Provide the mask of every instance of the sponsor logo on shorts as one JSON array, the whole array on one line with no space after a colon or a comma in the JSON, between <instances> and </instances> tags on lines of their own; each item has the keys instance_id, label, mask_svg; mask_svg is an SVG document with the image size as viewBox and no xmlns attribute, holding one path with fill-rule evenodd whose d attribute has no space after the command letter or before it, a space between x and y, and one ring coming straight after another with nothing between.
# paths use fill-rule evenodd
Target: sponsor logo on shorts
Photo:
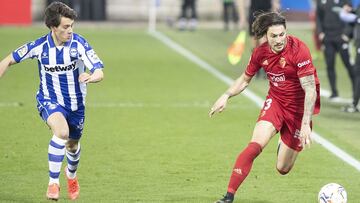
<instances>
[{"instance_id":1,"label":"sponsor logo on shorts","mask_svg":"<svg viewBox=\"0 0 360 203\"><path fill-rule=\"evenodd\" d=\"M300 131L299 129L296 129L294 135L293 136L294 138L299 140L300 141L298 145L300 148L302 146L301 142Z\"/></svg>"},{"instance_id":2,"label":"sponsor logo on shorts","mask_svg":"<svg viewBox=\"0 0 360 203\"><path fill-rule=\"evenodd\" d=\"M76 128L80 130L83 130L84 124L84 119L80 119L80 120Z\"/></svg>"},{"instance_id":3,"label":"sponsor logo on shorts","mask_svg":"<svg viewBox=\"0 0 360 203\"><path fill-rule=\"evenodd\" d=\"M57 104L49 102L44 102L44 105L47 106L48 109L50 110L54 110L57 106Z\"/></svg>"},{"instance_id":4,"label":"sponsor logo on shorts","mask_svg":"<svg viewBox=\"0 0 360 203\"><path fill-rule=\"evenodd\" d=\"M48 104L48 108L51 110L53 110L58 106L55 104L51 104L49 106Z\"/></svg>"},{"instance_id":5,"label":"sponsor logo on shorts","mask_svg":"<svg viewBox=\"0 0 360 203\"><path fill-rule=\"evenodd\" d=\"M294 134L294 138L300 139L300 130L298 129L296 129Z\"/></svg>"}]
</instances>

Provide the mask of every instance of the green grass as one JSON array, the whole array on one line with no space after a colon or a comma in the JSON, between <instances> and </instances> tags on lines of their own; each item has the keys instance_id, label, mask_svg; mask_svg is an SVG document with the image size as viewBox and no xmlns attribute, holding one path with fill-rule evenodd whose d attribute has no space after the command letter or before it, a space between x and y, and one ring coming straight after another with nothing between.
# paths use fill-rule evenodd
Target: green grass
<instances>
[{"instance_id":1,"label":"green grass","mask_svg":"<svg viewBox=\"0 0 360 203\"><path fill-rule=\"evenodd\" d=\"M210 106L228 86L170 49L141 29L104 28L98 29L78 28L77 32L83 35L95 49L105 64L105 78L103 82L89 85L85 128L82 140L82 156L78 174L81 187L80 202L213 202L225 192L232 166L237 155L248 142L259 111L255 104L243 96L233 98L225 112L210 120L207 115ZM22 106L0 106L0 202L46 202L45 195L47 180L47 148L51 133L38 115L35 105L35 95L39 81L36 62L30 60L11 67L4 77L0 79L0 103L22 102ZM337 182L345 186L349 196L349 202L355 202L360 198L360 173L333 155L317 144L313 144L312 148L301 153L293 170L288 176L279 176L275 169L277 136L256 160L252 171L239 191L235 202L269 203L308 202L316 202L317 194L322 185L331 182ZM246 65L245 59L239 68L228 65L225 58L226 48L236 34L213 30L200 30L194 33L181 33L170 30L162 30L170 37L231 77L236 78ZM339 112L339 107L324 101L322 114L316 118L315 130L359 159L358 115L346 115ZM8 28L2 27L0 31L1 36L6 36L0 39L0 56L4 57L18 46L47 32L44 28ZM266 94L266 81L254 81L250 88L260 95ZM61 201L66 201L65 179L61 176ZM346 85L340 87L342 92L346 92Z\"/></svg>"}]
</instances>

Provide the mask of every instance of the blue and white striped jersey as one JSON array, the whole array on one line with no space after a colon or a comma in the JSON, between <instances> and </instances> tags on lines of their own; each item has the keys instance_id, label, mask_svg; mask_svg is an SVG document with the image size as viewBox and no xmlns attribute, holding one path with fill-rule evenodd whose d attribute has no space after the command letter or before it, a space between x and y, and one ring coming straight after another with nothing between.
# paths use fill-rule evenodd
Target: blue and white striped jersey
<instances>
[{"instance_id":1,"label":"blue and white striped jersey","mask_svg":"<svg viewBox=\"0 0 360 203\"><path fill-rule=\"evenodd\" d=\"M74 111L80 109L84 109L86 93L86 84L79 83L78 78L81 73L85 72L85 66L90 72L94 72L97 68L103 68L103 62L98 57L92 48L83 37L77 34L73 33L72 37L73 38L60 47L56 47L50 33L32 42L30 42L22 46L13 52L12 55L16 62L20 62L28 58L37 58L39 71L40 81L39 89L36 97L38 101L49 100L57 103L67 109Z\"/></svg>"}]
</instances>

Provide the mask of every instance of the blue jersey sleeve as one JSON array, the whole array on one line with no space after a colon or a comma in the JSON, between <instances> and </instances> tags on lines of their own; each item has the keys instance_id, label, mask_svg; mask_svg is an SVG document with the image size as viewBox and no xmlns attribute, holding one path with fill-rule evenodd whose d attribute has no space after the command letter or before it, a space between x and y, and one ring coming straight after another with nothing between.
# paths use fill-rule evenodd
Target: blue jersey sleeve
<instances>
[{"instance_id":1,"label":"blue jersey sleeve","mask_svg":"<svg viewBox=\"0 0 360 203\"><path fill-rule=\"evenodd\" d=\"M12 55L16 62L19 63L19 62L28 58L31 58L32 56L31 48L31 44L32 42L25 44L14 51L13 50Z\"/></svg>"},{"instance_id":2,"label":"blue jersey sleeve","mask_svg":"<svg viewBox=\"0 0 360 203\"><path fill-rule=\"evenodd\" d=\"M89 70L90 72L94 72L96 70L94 69L99 69L104 67L103 63L97 55L93 48L90 45L84 38L79 35L75 35L74 37L76 41L80 44L81 49L79 49L79 50L81 57L81 58L85 65Z\"/></svg>"},{"instance_id":3,"label":"blue jersey sleeve","mask_svg":"<svg viewBox=\"0 0 360 203\"><path fill-rule=\"evenodd\" d=\"M36 40L25 44L14 51L13 50L12 55L16 62L18 63L28 58L32 58L36 57L38 53L36 48L43 43L46 39L46 37L44 36Z\"/></svg>"}]
</instances>

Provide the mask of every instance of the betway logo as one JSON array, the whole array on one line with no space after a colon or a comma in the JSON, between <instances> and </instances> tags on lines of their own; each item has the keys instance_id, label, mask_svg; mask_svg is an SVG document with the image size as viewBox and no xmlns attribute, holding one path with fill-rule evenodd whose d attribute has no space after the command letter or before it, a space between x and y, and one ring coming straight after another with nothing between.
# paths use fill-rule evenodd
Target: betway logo
<instances>
[{"instance_id":1,"label":"betway logo","mask_svg":"<svg viewBox=\"0 0 360 203\"><path fill-rule=\"evenodd\" d=\"M311 63L310 59L307 60L299 63L296 65L300 68Z\"/></svg>"},{"instance_id":2,"label":"betway logo","mask_svg":"<svg viewBox=\"0 0 360 203\"><path fill-rule=\"evenodd\" d=\"M66 71L75 70L76 66L76 62L73 62L72 64L65 66L55 66L51 67L47 66L44 65L44 67L45 71L50 72L61 72Z\"/></svg>"}]
</instances>

